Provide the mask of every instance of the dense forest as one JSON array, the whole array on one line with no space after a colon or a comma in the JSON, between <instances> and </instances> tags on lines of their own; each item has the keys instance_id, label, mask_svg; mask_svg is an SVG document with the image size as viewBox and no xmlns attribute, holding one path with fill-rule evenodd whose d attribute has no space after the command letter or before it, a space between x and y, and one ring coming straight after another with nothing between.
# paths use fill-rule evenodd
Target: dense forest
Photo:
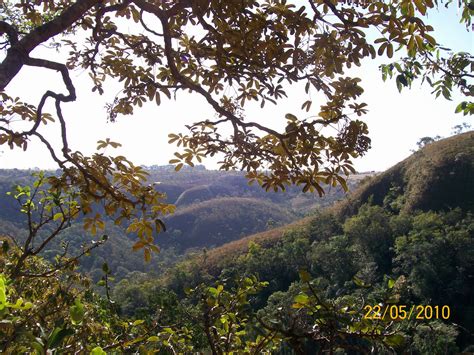
<instances>
[{"instance_id":1,"label":"dense forest","mask_svg":"<svg viewBox=\"0 0 474 355\"><path fill-rule=\"evenodd\" d=\"M208 232L209 242L205 245L205 231L195 231L198 241L192 241L204 249L166 248L147 265L139 253L130 253L132 241L124 230L107 221L107 242L74 262L71 266L49 278L23 278L20 284L10 284L3 278L1 285L3 292L3 349L15 352L46 348L58 351L77 349L83 336L97 346L96 353L112 348L146 353L147 349L159 349L164 353L197 352L237 352L316 353L328 350L353 354L373 351L422 354L447 354L474 351L474 239L474 134L469 132L428 145L386 172L365 178L351 194L328 207L316 209L300 220L255 234L242 238L250 224L248 216L237 211L244 209L262 219L272 202L251 195L252 189L230 184L212 196L213 188L198 188L202 174L214 176L216 182L227 178L225 174L199 169L197 175L188 169L182 185L190 187L178 195L177 224L185 229L187 222L215 226L232 214L232 227L241 230L239 239L216 248L212 227ZM41 274L56 264L68 260L63 251L66 244L70 253L80 251L84 240L81 223L76 222L64 230L58 243L28 261L28 272ZM4 268L12 268L18 261L19 253L11 237L21 235L21 212L14 213L15 205L11 204L9 209L2 209L2 226L5 234L1 261ZM10 183L15 175L22 184L33 182L23 171L2 171ZM288 211L274 206L281 223L289 223ZM36 310L32 318L23 317L30 307ZM299 195L288 192L285 196L290 201ZM184 204L191 194L200 198ZM180 221L181 214L193 214ZM243 190L243 197L235 197ZM97 334L92 342L90 334Z\"/></svg>"}]
</instances>

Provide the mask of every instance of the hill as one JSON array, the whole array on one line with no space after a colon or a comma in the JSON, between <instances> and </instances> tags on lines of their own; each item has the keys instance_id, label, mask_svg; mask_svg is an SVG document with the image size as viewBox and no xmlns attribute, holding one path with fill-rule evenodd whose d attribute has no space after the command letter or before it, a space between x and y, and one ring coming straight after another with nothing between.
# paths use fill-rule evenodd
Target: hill
<instances>
[{"instance_id":1,"label":"hill","mask_svg":"<svg viewBox=\"0 0 474 355\"><path fill-rule=\"evenodd\" d=\"M360 207L369 201L373 204L386 207L390 210L400 212L412 212L416 210L427 211L446 211L458 207L465 211L474 212L474 132L468 132L463 134L438 141L428 145L386 171L375 176L364 179L360 186L343 200L328 208L325 213L332 214L340 221L356 214ZM241 255L246 253L250 242L257 243L265 248L270 248L281 242L287 232L296 229L302 231L308 231L314 218L308 217L278 228L260 233L226 244L207 253L206 260L202 266L205 271L217 275L223 268L231 266Z\"/></svg>"},{"instance_id":2,"label":"hill","mask_svg":"<svg viewBox=\"0 0 474 355\"><path fill-rule=\"evenodd\" d=\"M383 205L387 196L404 211L408 212L418 210L430 210L441 211L456 207L460 207L467 210L474 210L474 132L471 131L429 144L401 162L397 164L385 172L365 181L347 200L338 206L342 215L350 215L355 213L361 204L366 203L371 196L374 204Z\"/></svg>"},{"instance_id":3,"label":"hill","mask_svg":"<svg viewBox=\"0 0 474 355\"><path fill-rule=\"evenodd\" d=\"M344 196L342 189L328 189L327 195L322 198L313 194L303 194L298 187L290 187L286 191L277 193L267 192L258 185L250 185L242 172L229 172L209 170L202 166L186 167L175 173L173 166L153 166L147 168L148 182L167 195L167 202L177 204L177 214L168 218L168 233L156 236L164 248L174 247L180 251L195 247L212 247L277 226L291 222L317 208L331 204ZM37 170L0 169L0 225L10 228L16 225L18 230L24 227L24 214L19 212L19 207L15 200L5 194L13 189L16 184L32 186L34 179L31 175ZM354 187L358 182L359 176L349 178L349 186ZM54 175L56 171L48 171L47 175ZM126 234L121 230L119 239ZM117 238L111 238L113 244Z\"/></svg>"},{"instance_id":4,"label":"hill","mask_svg":"<svg viewBox=\"0 0 474 355\"><path fill-rule=\"evenodd\" d=\"M302 194L294 187L283 193L267 193L258 186L249 186L241 173L210 171L202 167L184 169L177 175L171 167L150 167L150 181L160 182L157 188L167 192L169 201L176 201L178 208L176 214L166 220L168 231L156 238L164 249L181 253L190 248L210 248L214 246L221 246L208 252L204 268L216 275L227 265L231 265L240 255L247 253L249 242L257 242L264 248L280 243L286 231L294 229L309 231L312 218L306 218L293 222L316 206L326 206L343 196L342 192L333 190L322 200L312 194ZM430 144L385 172L371 178L366 176L360 187L342 201L329 209L340 221L355 214L362 205L371 199L374 204L387 207L391 210L411 211L418 210L449 210L453 206L472 211L474 200L473 172L474 146L474 132L470 132ZM15 170L0 170L0 222L5 233L15 236L22 227L22 216L13 200L5 195L14 183L31 183L31 171ZM112 270L116 271L120 265L128 271L148 269L139 261L140 254L116 252L130 249L132 242L121 229L115 228L109 231L111 237L106 246L96 256L100 258L120 255L120 263L112 262ZM99 269L100 262L84 261L84 269L90 271ZM353 189L361 177L356 175L349 180ZM85 238L80 228L74 228L70 233ZM278 228L264 231L272 226Z\"/></svg>"},{"instance_id":5,"label":"hill","mask_svg":"<svg viewBox=\"0 0 474 355\"><path fill-rule=\"evenodd\" d=\"M185 297L186 290L202 284L219 283L251 277L267 282L267 286L256 298L252 306L263 314L270 314L286 325L293 319L297 319L310 291L316 299L311 304L311 312L325 304L321 298L338 305L358 304L359 310L375 304L386 305L398 304L404 307L432 307L436 305L450 309L450 316L436 319L426 318L423 326L412 328L398 318L406 342L416 354L459 353L471 353L474 348L474 254L473 163L474 133L470 132L429 145L387 171L367 180L345 200L312 216L284 226L240 239L211 250L196 254L168 270L164 276L150 282L158 287L170 290L179 297ZM302 300L301 304L291 304L292 300ZM408 348L397 353L408 353Z\"/></svg>"},{"instance_id":6,"label":"hill","mask_svg":"<svg viewBox=\"0 0 474 355\"><path fill-rule=\"evenodd\" d=\"M273 203L252 198L232 197L221 197L198 203L182 208L178 208L176 213L165 219L167 231L159 236L159 244L164 247L172 246L179 250L184 250L190 248L208 248L221 245L244 236L265 230L272 226L286 224L295 219L294 214Z\"/></svg>"}]
</instances>

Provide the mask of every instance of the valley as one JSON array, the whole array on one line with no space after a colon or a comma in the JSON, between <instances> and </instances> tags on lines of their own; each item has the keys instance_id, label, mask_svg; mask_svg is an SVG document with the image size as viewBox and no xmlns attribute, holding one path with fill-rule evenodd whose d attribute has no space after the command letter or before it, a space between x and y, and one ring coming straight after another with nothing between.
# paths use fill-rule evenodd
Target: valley
<instances>
[{"instance_id":1,"label":"valley","mask_svg":"<svg viewBox=\"0 0 474 355\"><path fill-rule=\"evenodd\" d=\"M140 252L131 252L135 239L121 227L106 220L104 232L108 241L79 260L78 270L91 279L97 292L104 294L104 275L108 275L105 288L122 316L150 321L159 314L160 319L176 324L173 332L191 331L190 345L199 348L201 332L198 320L189 324L188 313L199 314L202 305L192 292L222 291L238 290L243 277L248 287L256 287L245 302L246 317L255 323L246 326L258 333L286 334L279 343L280 351L295 347L303 352L323 346L310 332L308 327L320 317L327 317L311 309L312 301L327 304L329 317L345 317L339 306L344 304L356 314L363 309L362 298L367 304L436 305L450 307L450 319L428 319L414 327L411 321L376 323L381 335L381 346L423 354L449 349L449 353L472 348L474 274L474 133L469 132L430 144L384 173L349 176L350 194L330 188L324 197L301 193L295 186L281 193L266 192L258 186L249 186L242 174L208 171L203 167L187 168L176 174L171 167L150 167L149 178L160 191L166 192L168 201L177 204L176 213L164 218L167 231L155 236L160 251L147 263ZM14 236L21 245L26 225L12 197L5 194L13 182L32 184L31 171L0 170L1 206L0 225L5 236ZM52 263L61 253L77 254L90 237L84 232L80 218L49 245L42 255ZM348 341L364 348L370 343L365 335L366 318L352 317L350 325L359 331L352 334L344 325L338 331L347 335L337 339L345 347ZM284 339L301 339L291 346ZM321 328L322 333L334 329L328 325ZM289 320L296 322L291 328L286 328ZM385 335L395 332L397 337Z\"/></svg>"}]
</instances>

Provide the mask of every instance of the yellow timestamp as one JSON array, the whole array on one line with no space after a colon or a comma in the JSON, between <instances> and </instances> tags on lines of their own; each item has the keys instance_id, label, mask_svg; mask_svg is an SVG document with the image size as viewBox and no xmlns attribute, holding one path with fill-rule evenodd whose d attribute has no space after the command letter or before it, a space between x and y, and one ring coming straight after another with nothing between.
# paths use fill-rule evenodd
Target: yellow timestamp
<instances>
[{"instance_id":1,"label":"yellow timestamp","mask_svg":"<svg viewBox=\"0 0 474 355\"><path fill-rule=\"evenodd\" d=\"M445 320L449 319L451 315L451 311L449 305L438 306L440 305L410 305L412 306L404 305L366 305L364 308L364 319L379 320L383 319L398 320L412 319L419 320L424 320L441 319Z\"/></svg>"}]
</instances>

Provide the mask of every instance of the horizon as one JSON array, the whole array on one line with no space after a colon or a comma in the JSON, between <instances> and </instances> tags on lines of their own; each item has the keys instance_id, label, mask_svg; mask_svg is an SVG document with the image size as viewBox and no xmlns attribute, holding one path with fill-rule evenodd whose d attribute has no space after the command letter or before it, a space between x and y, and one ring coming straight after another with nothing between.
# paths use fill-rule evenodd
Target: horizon
<instances>
[{"instance_id":1,"label":"horizon","mask_svg":"<svg viewBox=\"0 0 474 355\"><path fill-rule=\"evenodd\" d=\"M71 73L78 93L78 100L63 106L63 111L67 118L70 148L88 155L94 153L98 140L109 138L113 141L122 143L122 147L112 152L125 156L137 166L167 165L177 148L167 143L169 133L185 132L185 124L216 115L205 100L197 95L181 93L175 100L164 100L159 107L148 103L129 117L119 117L116 123L107 122L104 104L112 101L117 91L113 81L108 81L105 94L99 97L89 91L91 86L86 72L76 70ZM454 126L470 121L469 117L454 113L456 106L464 97L453 91L452 100L436 99L427 85L422 87L419 81L399 93L393 80L382 81L379 65L388 62L388 57L381 60L364 61L361 66L347 70L346 74L361 77L364 90L362 100L368 104L369 112L360 118L368 124L372 147L366 155L353 160L356 171L384 171L410 155L421 137L450 136ZM474 38L459 21L455 6L445 9L442 5L438 10L429 12L426 22L432 24L435 29L434 35L441 44L445 44L455 51L474 51ZM245 107L245 116L277 129L284 129L284 115L290 112L302 118L317 113L317 109L307 112L300 109L303 94L299 86L292 86L288 91L288 98L281 100L277 106L270 106L260 109L258 104L252 103ZM46 88L63 91L63 84L59 74L51 75L47 70L25 67L9 85L10 95L24 98L26 102L36 103ZM45 147L33 140L25 153L20 149L0 151L0 168L25 169L37 167L44 170L57 169L56 165L47 152ZM59 127L55 124L50 124L41 131L55 146L59 146ZM209 171L217 168L217 159L206 158L203 163ZM54 112L52 104L48 103L44 110ZM40 55L44 50L51 54L51 50L43 48L33 54ZM62 53L56 52L57 60L64 60ZM31 85L32 81L36 83L46 83L49 85ZM316 99L313 107L318 107L319 103ZM396 60L397 52L392 60Z\"/></svg>"}]
</instances>

